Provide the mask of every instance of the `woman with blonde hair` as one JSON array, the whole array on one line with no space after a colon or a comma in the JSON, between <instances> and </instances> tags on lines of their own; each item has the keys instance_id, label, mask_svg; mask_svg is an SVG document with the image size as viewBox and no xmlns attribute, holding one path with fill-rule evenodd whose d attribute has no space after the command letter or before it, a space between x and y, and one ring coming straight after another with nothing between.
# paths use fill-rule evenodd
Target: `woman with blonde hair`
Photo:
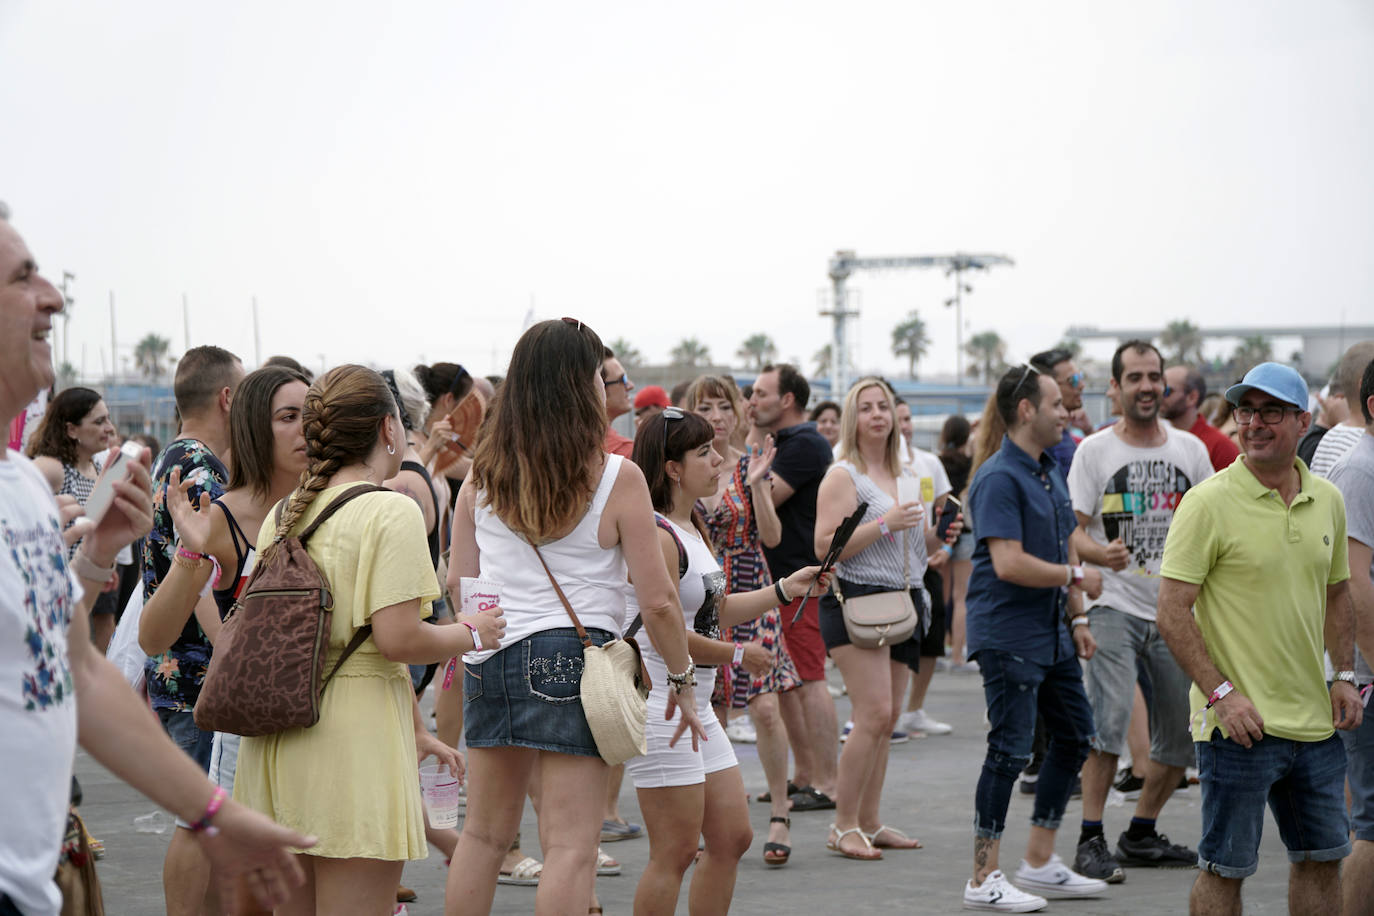
<instances>
[{"instance_id":1,"label":"woman with blonde hair","mask_svg":"<svg viewBox=\"0 0 1374 916\"><path fill-rule=\"evenodd\" d=\"M606 422L601 340L591 328L574 319L544 321L528 329L515 346L506 376L487 415L455 513L449 589L459 595L461 577L480 577L499 583L508 629L505 645L496 651L486 646L464 658L464 714L471 780L465 824L448 878L446 912L452 916L490 912L501 864L516 834L532 772L538 780L540 841L545 860L534 903L537 915L590 912L608 774L579 702L584 648L553 584L560 587L594 645L617 638L625 627L627 572L643 615L643 625L666 661L667 718L680 711L672 743L687 733L694 748L703 731L696 709L693 673L676 585L669 577L658 548L653 511L643 473L633 463L602 451Z\"/></svg>"},{"instance_id":2,"label":"woman with blonde hair","mask_svg":"<svg viewBox=\"0 0 1374 916\"><path fill-rule=\"evenodd\" d=\"M692 383L685 396L685 408L703 417L711 425L714 450L726 459L726 468L714 493L704 496L705 520L730 593L752 591L773 584L762 548L776 546L781 540L781 524L772 500L770 467L775 450L770 435L760 447L745 452L731 446L731 439L744 422L744 409L734 382L719 376L701 376ZM759 758L766 778L771 812L769 834L762 854L767 865L784 865L790 856L789 803L787 788L788 741L780 710L779 695L802 684L784 644L779 611L773 607L758 617L738 623L729 630L732 643L755 644L774 654L765 673L756 676L740 665L724 667L725 706L747 710L756 733Z\"/></svg>"},{"instance_id":3,"label":"woman with blonde hair","mask_svg":"<svg viewBox=\"0 0 1374 916\"><path fill-rule=\"evenodd\" d=\"M881 848L904 849L920 848L920 842L881 822L879 810L892 732L899 715L911 671L920 663L920 619L926 606L922 581L930 553L940 544L926 518L916 477L901 461L901 442L892 393L881 379L870 377L859 380L848 392L842 414L841 455L819 486L814 546L818 557L827 554L834 530L864 502L868 507L836 564L838 593L845 599L886 592L908 591L918 617L916 633L899 644L864 649L851 644L839 600L829 594L822 596L819 611L821 635L842 676L853 705L854 726L839 758L835 817L826 847L850 859L881 860ZM911 481L909 501L901 502L905 481Z\"/></svg>"},{"instance_id":4,"label":"woman with blonde hair","mask_svg":"<svg viewBox=\"0 0 1374 916\"><path fill-rule=\"evenodd\" d=\"M330 584L334 605L325 670L330 670L360 628L370 625L372 633L336 671L324 687L317 724L265 736L242 738L234 787L234 798L284 824L319 837L319 844L300 857L307 882L278 913L374 916L392 911L403 862L427 857L417 772L416 733L421 730L406 663L435 663L480 645L498 645L505 626L498 612L459 617L464 626L438 627L421 622L439 589L428 555L421 509L408 497L390 491L366 492L339 508L307 542L308 553ZM306 392L301 413L308 463L299 486L285 502L280 515L270 510L256 539L259 563L269 562L284 537L302 530L338 498L360 484L378 485L398 474L405 449L404 429L389 386L374 370L347 364L324 373Z\"/></svg>"}]
</instances>

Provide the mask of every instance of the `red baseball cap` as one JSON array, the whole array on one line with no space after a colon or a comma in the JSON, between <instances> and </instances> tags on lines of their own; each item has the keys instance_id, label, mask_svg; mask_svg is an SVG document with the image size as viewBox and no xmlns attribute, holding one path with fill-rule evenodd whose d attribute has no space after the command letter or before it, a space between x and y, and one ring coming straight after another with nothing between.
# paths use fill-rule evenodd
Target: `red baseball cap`
<instances>
[{"instance_id":1,"label":"red baseball cap","mask_svg":"<svg viewBox=\"0 0 1374 916\"><path fill-rule=\"evenodd\" d=\"M634 399L634 407L636 411L647 407L654 406L666 408L672 405L667 392L661 386L649 385L639 389Z\"/></svg>"}]
</instances>

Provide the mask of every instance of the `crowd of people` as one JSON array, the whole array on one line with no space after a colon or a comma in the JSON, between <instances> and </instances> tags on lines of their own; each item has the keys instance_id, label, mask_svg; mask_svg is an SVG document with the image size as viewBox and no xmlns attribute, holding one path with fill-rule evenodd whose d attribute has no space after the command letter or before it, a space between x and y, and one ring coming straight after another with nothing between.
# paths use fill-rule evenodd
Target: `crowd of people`
<instances>
[{"instance_id":1,"label":"crowd of people","mask_svg":"<svg viewBox=\"0 0 1374 916\"><path fill-rule=\"evenodd\" d=\"M194 347L179 360L173 385L180 430L106 474L118 436L100 392L75 386L53 394L26 436L24 417L54 384L48 333L63 304L9 221L0 218L0 399L24 449L0 460L0 603L0 708L11 789L0 803L0 916L57 913L63 901L53 875L70 856L75 742L177 817L162 874L167 913L383 914L405 912L404 864L439 850L448 862L446 913L488 913L500 883L534 885L535 913L600 913L595 877L621 870L602 844L647 835L650 858L635 887L635 913L727 912L740 862L755 842L733 740L756 741L771 811L761 859L774 868L790 863L793 812L834 811L824 847L847 860L874 861L921 848L911 813L882 803L891 745L953 730L924 709L936 668L981 676L987 708L987 754L970 792L973 844L965 907L1010 913L1043 910L1051 897L1107 896L1132 867L1197 868L1189 900L1194 913L1240 913L1242 881L1255 871L1266 803L1288 850L1293 913L1359 912L1374 892L1374 752L1360 694L1374 679L1357 642L1374 651L1374 341L1349 348L1312 419L1307 382L1288 365L1260 363L1222 394L1234 437L1208 420L1205 377L1137 339L1116 348L1108 388L1116 415L1097 430L1083 412L1084 373L1069 350L1046 350L998 377L981 417L949 416L933 453L914 446L911 409L882 377L862 377L839 400L817 402L795 366L770 364L747 382L716 374L640 390L594 329L570 317L533 324L517 342L504 377L478 379L451 362L382 370L344 364L315 377L287 356L251 371L222 347ZM300 533L333 598L317 723L248 737L200 728L195 712L222 630L256 569L274 563ZM646 752L609 767L580 700L586 650L630 639L648 675ZM462 830L427 823L416 770L430 756L466 781ZM1158 816L1193 767L1203 790L1196 849L1158 832ZM999 846L1016 786L1034 797L1027 845L1015 873L1003 872ZM119 621L140 660L135 692L104 654ZM1133 784L1138 800L1114 843L1104 823L1109 792ZM1071 862L1055 853L1067 803L1080 790L1084 804ZM541 863L519 847L526 797L537 814ZM464 584L478 578L500 588L496 606L464 606ZM624 775L637 792L642 827L619 814ZM839 691L853 710L842 729L835 708ZM114 495L107 509L91 497L107 482ZM432 690L434 733L419 702ZM612 424L633 411L633 437Z\"/></svg>"}]
</instances>

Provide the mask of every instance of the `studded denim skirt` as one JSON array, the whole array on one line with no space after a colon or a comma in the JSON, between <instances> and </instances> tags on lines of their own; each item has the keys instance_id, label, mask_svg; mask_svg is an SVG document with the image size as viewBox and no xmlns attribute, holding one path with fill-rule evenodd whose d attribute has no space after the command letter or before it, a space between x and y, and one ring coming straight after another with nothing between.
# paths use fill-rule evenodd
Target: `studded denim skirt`
<instances>
[{"instance_id":1,"label":"studded denim skirt","mask_svg":"<svg viewBox=\"0 0 1374 916\"><path fill-rule=\"evenodd\" d=\"M570 627L541 631L504 648L480 664L464 664L464 723L466 743L471 748L498 747L524 747L582 756L600 756L580 703L580 686L583 667L583 648L575 630ZM587 634L596 646L617 638L608 631L588 627Z\"/></svg>"}]
</instances>

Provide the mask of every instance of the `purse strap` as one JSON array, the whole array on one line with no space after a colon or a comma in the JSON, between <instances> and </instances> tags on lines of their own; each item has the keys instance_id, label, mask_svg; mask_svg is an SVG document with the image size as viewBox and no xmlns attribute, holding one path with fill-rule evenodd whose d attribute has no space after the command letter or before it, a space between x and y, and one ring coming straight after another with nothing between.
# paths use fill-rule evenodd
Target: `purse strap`
<instances>
[{"instance_id":1,"label":"purse strap","mask_svg":"<svg viewBox=\"0 0 1374 916\"><path fill-rule=\"evenodd\" d=\"M531 539L529 542L545 571L559 599L568 615L571 619L578 636L584 648L592 648L593 644L586 631L558 583L537 545Z\"/></svg>"}]
</instances>

